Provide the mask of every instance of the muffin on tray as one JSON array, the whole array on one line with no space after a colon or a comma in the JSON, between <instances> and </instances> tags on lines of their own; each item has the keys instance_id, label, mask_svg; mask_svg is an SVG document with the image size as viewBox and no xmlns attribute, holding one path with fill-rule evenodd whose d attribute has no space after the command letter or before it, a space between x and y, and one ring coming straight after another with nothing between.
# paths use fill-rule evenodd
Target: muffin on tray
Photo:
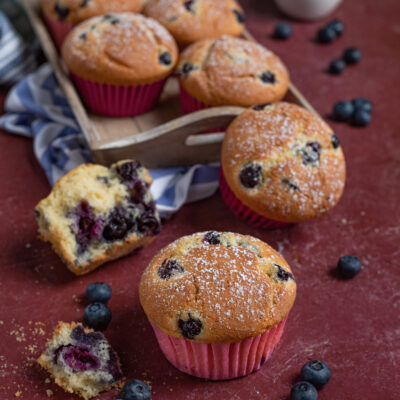
<instances>
[{"instance_id":1,"label":"muffin on tray","mask_svg":"<svg viewBox=\"0 0 400 400\"><path fill-rule=\"evenodd\" d=\"M289 312L295 300L296 284L290 268L282 256L261 240L252 237L233 233L210 231L182 237L161 250L152 260L142 276L139 289L140 301L153 328L162 351L168 360L179 370L195 376L214 380L229 379L247 375L259 369L270 356L280 339Z\"/></svg>"},{"instance_id":2,"label":"muffin on tray","mask_svg":"<svg viewBox=\"0 0 400 400\"><path fill-rule=\"evenodd\" d=\"M147 170L136 161L126 160L114 164L109 168L100 165L86 164L79 166L60 179L53 188L49 196L38 203L35 210L41 239L51 243L53 248L75 275L86 274L106 262L123 256L150 243L160 231L161 223L150 190L152 179Z\"/></svg>"},{"instance_id":3,"label":"muffin on tray","mask_svg":"<svg viewBox=\"0 0 400 400\"><path fill-rule=\"evenodd\" d=\"M73 27L83 21L92 17L114 12L140 12L144 6L145 0L41 0L41 8L47 25L58 47L60 48L66 36Z\"/></svg>"},{"instance_id":4,"label":"muffin on tray","mask_svg":"<svg viewBox=\"0 0 400 400\"><path fill-rule=\"evenodd\" d=\"M237 1L233 0L158 0L149 0L146 4L144 10L144 14L157 20L169 30L181 47L206 38L214 38L224 34L235 36L240 36L244 30L245 16L242 8Z\"/></svg>"},{"instance_id":5,"label":"muffin on tray","mask_svg":"<svg viewBox=\"0 0 400 400\"><path fill-rule=\"evenodd\" d=\"M177 46L173 38L164 27L154 20L137 14L129 13L107 14L107 15L90 19L77 26L67 37L62 47L62 57L77 87L86 106L96 113L116 117L127 117L141 114L152 109L158 100L167 78L173 71L178 58Z\"/></svg>"},{"instance_id":6,"label":"muffin on tray","mask_svg":"<svg viewBox=\"0 0 400 400\"><path fill-rule=\"evenodd\" d=\"M339 139L332 130L320 117L297 105L283 102L274 104L255 106L239 115L228 127L222 147L220 179L220 188L222 196L229 207L236 215L253 225L266 228L280 226L303 221L320 216L334 207L338 202L344 190L346 173L345 162Z\"/></svg>"}]
</instances>

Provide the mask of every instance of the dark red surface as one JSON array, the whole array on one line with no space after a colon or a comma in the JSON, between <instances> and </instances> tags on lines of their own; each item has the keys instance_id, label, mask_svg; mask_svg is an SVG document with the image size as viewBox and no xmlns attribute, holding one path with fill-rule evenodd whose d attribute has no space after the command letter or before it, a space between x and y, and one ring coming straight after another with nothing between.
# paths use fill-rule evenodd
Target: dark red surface
<instances>
[{"instance_id":1,"label":"dark red surface","mask_svg":"<svg viewBox=\"0 0 400 400\"><path fill-rule=\"evenodd\" d=\"M47 245L37 240L33 209L36 203L48 194L49 188L44 175L34 158L31 141L4 134L0 135L0 174L1 186L0 263L1 267L0 296L0 399L14 399L17 393L21 399L46 399L46 390L52 390L56 399L74 399L51 383L44 383L48 375L32 361L39 353L57 320L75 320L81 317L84 304L77 302L90 281L107 281L115 292L110 303L114 317L106 334L121 356L127 378L146 378L151 382L155 400L210 399L286 399L302 365L309 359L320 358L330 365L333 375L331 381L320 393L320 399L391 400L400 399L400 342L399 338L400 280L399 264L400 132L398 104L399 92L400 32L398 0L347 0L334 15L346 22L346 34L332 45L320 46L312 42L315 31L322 23L293 23L294 35L288 42L273 41L268 37L276 20L281 18L272 6L261 6L272 1L246 1L250 29L260 41L279 53L290 68L293 80L320 113L326 115L335 101L365 95L374 101L373 122L367 129L358 129L342 124L331 123L342 142L347 161L348 175L346 191L339 205L325 217L287 229L265 231L250 227L233 216L218 194L208 200L184 207L150 246L136 255L112 263L85 277L77 278L70 274ZM227 382L211 383L184 375L170 366L159 351L155 338L138 302L137 288L141 273L155 252L181 235L212 228L251 234L265 240L281 252L292 266L298 280L298 296L282 340L271 360L257 373L246 378ZM331 59L340 55L346 46L359 45L365 56L360 65L349 68L342 76L332 77L323 72ZM353 281L338 280L332 272L338 257L351 252L361 258L365 269ZM116 399L116 392L101 395L102 400Z\"/></svg>"}]
</instances>

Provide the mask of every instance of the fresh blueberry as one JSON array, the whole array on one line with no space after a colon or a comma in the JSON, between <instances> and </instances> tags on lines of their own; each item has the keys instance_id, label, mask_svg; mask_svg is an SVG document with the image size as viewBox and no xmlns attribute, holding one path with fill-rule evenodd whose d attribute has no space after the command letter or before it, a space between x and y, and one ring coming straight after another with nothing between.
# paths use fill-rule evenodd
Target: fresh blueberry
<instances>
[{"instance_id":1,"label":"fresh blueberry","mask_svg":"<svg viewBox=\"0 0 400 400\"><path fill-rule=\"evenodd\" d=\"M330 22L329 22L326 27L329 28L333 29L338 37L342 35L344 31L345 27L343 22L339 20L334 20Z\"/></svg>"},{"instance_id":2,"label":"fresh blueberry","mask_svg":"<svg viewBox=\"0 0 400 400\"><path fill-rule=\"evenodd\" d=\"M329 73L334 74L341 74L344 70L346 67L346 62L341 59L336 59L332 61L331 62L329 66Z\"/></svg>"},{"instance_id":3,"label":"fresh blueberry","mask_svg":"<svg viewBox=\"0 0 400 400\"><path fill-rule=\"evenodd\" d=\"M282 23L277 24L274 31L273 37L277 39L281 39L283 40L287 39L292 36L292 28L290 24L282 22Z\"/></svg>"},{"instance_id":4,"label":"fresh blueberry","mask_svg":"<svg viewBox=\"0 0 400 400\"><path fill-rule=\"evenodd\" d=\"M239 175L240 181L244 187L249 188L253 188L257 186L260 182L262 177L262 167L251 162L245 164Z\"/></svg>"},{"instance_id":5,"label":"fresh blueberry","mask_svg":"<svg viewBox=\"0 0 400 400\"><path fill-rule=\"evenodd\" d=\"M355 109L357 110L361 110L365 111L371 114L373 109L371 101L365 98L357 98L351 101Z\"/></svg>"},{"instance_id":6,"label":"fresh blueberry","mask_svg":"<svg viewBox=\"0 0 400 400\"><path fill-rule=\"evenodd\" d=\"M166 51L161 54L160 53L159 60L160 64L166 65L170 65L172 62L172 58L169 52Z\"/></svg>"},{"instance_id":7,"label":"fresh blueberry","mask_svg":"<svg viewBox=\"0 0 400 400\"><path fill-rule=\"evenodd\" d=\"M349 48L344 51L343 56L344 61L349 65L355 64L359 62L362 58L362 53L359 49L355 48Z\"/></svg>"},{"instance_id":8,"label":"fresh blueberry","mask_svg":"<svg viewBox=\"0 0 400 400\"><path fill-rule=\"evenodd\" d=\"M203 326L201 320L192 317L189 312L187 320L183 320L179 318L178 322L178 326L184 338L192 340L193 339L200 334Z\"/></svg>"},{"instance_id":9,"label":"fresh blueberry","mask_svg":"<svg viewBox=\"0 0 400 400\"><path fill-rule=\"evenodd\" d=\"M136 380L131 380L126 382L121 390L120 395L122 400L151 400L151 391L148 385L144 382L140 380L134 379Z\"/></svg>"},{"instance_id":10,"label":"fresh blueberry","mask_svg":"<svg viewBox=\"0 0 400 400\"><path fill-rule=\"evenodd\" d=\"M352 102L348 101L339 101L334 105L333 110L333 117L338 121L347 121L350 119L354 112L354 106Z\"/></svg>"},{"instance_id":11,"label":"fresh blueberry","mask_svg":"<svg viewBox=\"0 0 400 400\"><path fill-rule=\"evenodd\" d=\"M264 71L259 77L262 82L268 84L273 84L276 82L276 78L275 74L270 71Z\"/></svg>"},{"instance_id":12,"label":"fresh blueberry","mask_svg":"<svg viewBox=\"0 0 400 400\"><path fill-rule=\"evenodd\" d=\"M89 284L86 290L86 296L90 303L96 302L107 303L110 299L112 294L112 290L110 286L106 283L102 282L94 282L90 284Z\"/></svg>"},{"instance_id":13,"label":"fresh blueberry","mask_svg":"<svg viewBox=\"0 0 400 400\"><path fill-rule=\"evenodd\" d=\"M244 13L239 11L235 9L234 8L233 12L235 15L237 22L241 24L244 24L246 20L246 17Z\"/></svg>"},{"instance_id":14,"label":"fresh blueberry","mask_svg":"<svg viewBox=\"0 0 400 400\"><path fill-rule=\"evenodd\" d=\"M158 275L161 279L168 280L174 275L179 274L184 272L184 268L179 264L177 260L173 259L165 259L161 265L158 270Z\"/></svg>"},{"instance_id":15,"label":"fresh blueberry","mask_svg":"<svg viewBox=\"0 0 400 400\"><path fill-rule=\"evenodd\" d=\"M337 149L340 145L340 141L338 137L339 136L337 136L333 134L332 137L331 142L334 149Z\"/></svg>"},{"instance_id":16,"label":"fresh blueberry","mask_svg":"<svg viewBox=\"0 0 400 400\"><path fill-rule=\"evenodd\" d=\"M303 381L296 383L292 388L290 394L290 400L317 400L318 398L318 394L316 389L311 383L304 381Z\"/></svg>"},{"instance_id":17,"label":"fresh blueberry","mask_svg":"<svg viewBox=\"0 0 400 400\"><path fill-rule=\"evenodd\" d=\"M356 126L363 127L369 125L371 121L371 115L370 113L363 110L356 110L352 118L352 124Z\"/></svg>"},{"instance_id":18,"label":"fresh blueberry","mask_svg":"<svg viewBox=\"0 0 400 400\"><path fill-rule=\"evenodd\" d=\"M301 371L301 379L308 382L312 383L317 389L319 389L326 385L329 381L331 377L331 372L327 364L321 361L315 360L307 362L302 368Z\"/></svg>"},{"instance_id":19,"label":"fresh blueberry","mask_svg":"<svg viewBox=\"0 0 400 400\"><path fill-rule=\"evenodd\" d=\"M337 265L337 269L340 275L345 278L352 278L354 277L361 271L362 267L361 261L355 256L351 255L345 255L340 258Z\"/></svg>"},{"instance_id":20,"label":"fresh blueberry","mask_svg":"<svg viewBox=\"0 0 400 400\"><path fill-rule=\"evenodd\" d=\"M58 2L56 2L54 6L54 12L59 16L57 17L61 20L65 20L68 16L70 11L68 7Z\"/></svg>"},{"instance_id":21,"label":"fresh blueberry","mask_svg":"<svg viewBox=\"0 0 400 400\"><path fill-rule=\"evenodd\" d=\"M211 231L207 232L203 239L203 242L207 244L209 244L216 245L221 244L220 238L220 234L218 232L214 231Z\"/></svg>"},{"instance_id":22,"label":"fresh blueberry","mask_svg":"<svg viewBox=\"0 0 400 400\"><path fill-rule=\"evenodd\" d=\"M330 43L334 40L335 40L337 36L335 30L332 28L325 27L321 29L320 29L317 34L317 38L318 42L323 43Z\"/></svg>"},{"instance_id":23,"label":"fresh blueberry","mask_svg":"<svg viewBox=\"0 0 400 400\"><path fill-rule=\"evenodd\" d=\"M97 331L102 331L106 329L109 324L111 320L112 314L110 309L104 304L99 302L95 302L90 304L85 308L83 318L86 325L91 328Z\"/></svg>"}]
</instances>

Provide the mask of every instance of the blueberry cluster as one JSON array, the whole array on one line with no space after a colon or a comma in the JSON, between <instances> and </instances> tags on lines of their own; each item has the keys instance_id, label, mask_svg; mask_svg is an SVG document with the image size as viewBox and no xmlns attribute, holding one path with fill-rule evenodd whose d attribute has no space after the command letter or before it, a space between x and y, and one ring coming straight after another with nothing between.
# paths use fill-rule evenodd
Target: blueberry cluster
<instances>
[{"instance_id":1,"label":"blueberry cluster","mask_svg":"<svg viewBox=\"0 0 400 400\"><path fill-rule=\"evenodd\" d=\"M343 53L342 58L332 60L330 64L328 69L329 73L334 74L341 74L348 65L353 65L358 63L362 58L362 52L358 49L354 47L346 49Z\"/></svg>"},{"instance_id":2,"label":"blueberry cluster","mask_svg":"<svg viewBox=\"0 0 400 400\"><path fill-rule=\"evenodd\" d=\"M350 122L352 125L361 127L366 126L371 122L371 116L373 108L371 101L365 98L360 98L355 99L351 101L340 101L335 104L333 108L333 116L335 120L345 122Z\"/></svg>"},{"instance_id":3,"label":"blueberry cluster","mask_svg":"<svg viewBox=\"0 0 400 400\"><path fill-rule=\"evenodd\" d=\"M331 372L327 364L321 361L317 360L313 360L308 362L302 367L300 375L301 377L301 381L297 383L292 387L290 395L290 400L318 400L318 394L317 390L323 388L329 381L331 377Z\"/></svg>"},{"instance_id":4,"label":"blueberry cluster","mask_svg":"<svg viewBox=\"0 0 400 400\"><path fill-rule=\"evenodd\" d=\"M343 22L339 20L331 20L327 25L322 28L319 29L317 33L317 41L320 43L325 44L333 42L335 40L340 37L343 33L345 28Z\"/></svg>"},{"instance_id":5,"label":"blueberry cluster","mask_svg":"<svg viewBox=\"0 0 400 400\"><path fill-rule=\"evenodd\" d=\"M86 296L90 303L84 310L83 320L87 326L97 331L102 331L106 329L111 321L112 315L111 311L106 304L110 299L112 294L111 287L107 284L103 282L93 282L87 287L86 292Z\"/></svg>"}]
</instances>

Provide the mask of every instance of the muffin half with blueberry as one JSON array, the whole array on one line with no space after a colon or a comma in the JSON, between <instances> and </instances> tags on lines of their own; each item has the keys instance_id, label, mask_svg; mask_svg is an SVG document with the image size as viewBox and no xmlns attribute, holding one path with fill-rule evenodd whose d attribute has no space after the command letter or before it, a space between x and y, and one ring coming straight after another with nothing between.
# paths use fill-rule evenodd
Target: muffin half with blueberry
<instances>
[{"instance_id":1,"label":"muffin half with blueberry","mask_svg":"<svg viewBox=\"0 0 400 400\"><path fill-rule=\"evenodd\" d=\"M80 396L86 400L96 396L102 392L118 386L123 376L118 356L102 333L94 331L88 328L84 328L82 324L74 322L71 323L59 322L53 333L53 335L46 344L46 348L39 358L38 363L51 374L57 384L69 393L74 393Z\"/></svg>"},{"instance_id":2,"label":"muffin half with blueberry","mask_svg":"<svg viewBox=\"0 0 400 400\"><path fill-rule=\"evenodd\" d=\"M153 328L162 351L168 360L179 370L194 376L215 380L229 379L247 375L259 369L271 355L281 337L287 317L295 299L296 285L292 271L282 256L265 243L253 237L233 233L210 231L182 237L161 250L152 260L142 276L139 289L140 301Z\"/></svg>"},{"instance_id":3,"label":"muffin half with blueberry","mask_svg":"<svg viewBox=\"0 0 400 400\"><path fill-rule=\"evenodd\" d=\"M77 26L67 37L62 47L62 57L77 87L86 106L96 113L116 117L126 117L138 115L150 110L156 104L168 76L172 73L178 57L177 46L173 38L164 27L154 20L137 14L129 13L107 14L107 15L90 19Z\"/></svg>"},{"instance_id":4,"label":"muffin half with blueberry","mask_svg":"<svg viewBox=\"0 0 400 400\"><path fill-rule=\"evenodd\" d=\"M222 147L220 178L220 190L225 202L234 213L251 224L260 227L275 227L304 221L320 216L334 207L338 202L344 190L346 174L345 161L339 140L332 130L320 117L301 107L290 103L281 102L275 104L254 106L253 109L246 110L231 123L227 130Z\"/></svg>"},{"instance_id":5,"label":"muffin half with blueberry","mask_svg":"<svg viewBox=\"0 0 400 400\"><path fill-rule=\"evenodd\" d=\"M284 64L275 54L259 44L242 39L228 36L222 36L215 39L202 40L190 46L181 54L177 68L181 90L181 104L183 112L187 113L208 107L229 105L247 107L257 104L271 103L282 99L286 94L289 83L289 74Z\"/></svg>"},{"instance_id":6,"label":"muffin half with blueberry","mask_svg":"<svg viewBox=\"0 0 400 400\"><path fill-rule=\"evenodd\" d=\"M44 18L56 44L60 48L67 34L78 24L92 17L114 12L140 12L144 6L145 0L41 0L41 6Z\"/></svg>"},{"instance_id":7,"label":"muffin half with blueberry","mask_svg":"<svg viewBox=\"0 0 400 400\"><path fill-rule=\"evenodd\" d=\"M43 241L50 242L53 248L75 275L86 274L106 262L123 256L151 242L161 229L160 219L150 191L152 179L147 170L136 161L126 160L114 164L109 168L100 165L84 164L71 171L57 182L48 197L40 201L35 209L40 237Z\"/></svg>"},{"instance_id":8,"label":"muffin half with blueberry","mask_svg":"<svg viewBox=\"0 0 400 400\"><path fill-rule=\"evenodd\" d=\"M245 20L245 15L243 10L239 3L235 0L170 0L149 0L146 4L144 10L144 14L155 19L168 29L182 48L197 41L208 38L215 38L221 35L225 34L233 36L239 36L243 33Z\"/></svg>"}]
</instances>

